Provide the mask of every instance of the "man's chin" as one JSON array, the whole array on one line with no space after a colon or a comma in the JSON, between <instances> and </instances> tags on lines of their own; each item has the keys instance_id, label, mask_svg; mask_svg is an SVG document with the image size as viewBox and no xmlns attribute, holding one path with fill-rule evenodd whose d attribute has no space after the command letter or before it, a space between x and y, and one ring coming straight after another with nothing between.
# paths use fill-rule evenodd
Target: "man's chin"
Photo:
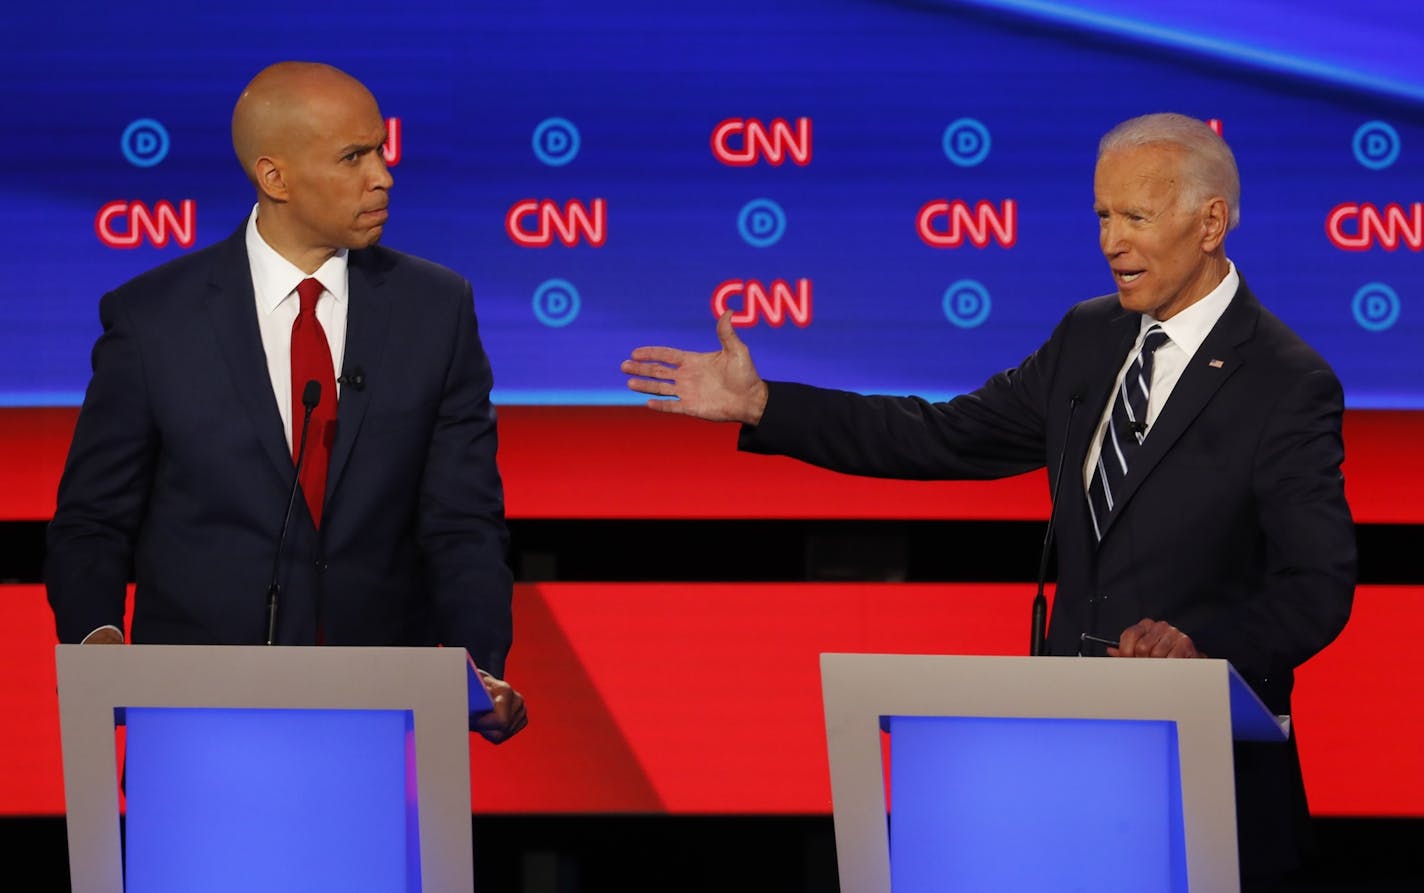
<instances>
[{"instance_id":1,"label":"man's chin","mask_svg":"<svg viewBox=\"0 0 1424 893\"><path fill-rule=\"evenodd\" d=\"M374 227L365 233L354 238L348 248L355 250L372 247L379 243L383 235L384 225Z\"/></svg>"}]
</instances>

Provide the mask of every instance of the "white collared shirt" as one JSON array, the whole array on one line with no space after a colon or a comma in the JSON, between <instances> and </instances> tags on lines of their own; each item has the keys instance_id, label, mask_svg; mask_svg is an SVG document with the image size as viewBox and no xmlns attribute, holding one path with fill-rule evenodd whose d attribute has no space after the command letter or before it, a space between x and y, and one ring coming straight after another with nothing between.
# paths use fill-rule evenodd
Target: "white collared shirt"
<instances>
[{"instance_id":1,"label":"white collared shirt","mask_svg":"<svg viewBox=\"0 0 1424 893\"><path fill-rule=\"evenodd\" d=\"M1228 272L1220 284L1201 299L1164 321L1158 321L1144 314L1141 319L1139 333L1116 378L1114 394L1141 349L1148 327L1160 325L1170 339L1154 352L1146 418L1149 436L1153 425L1188 363L1222 315L1239 288L1240 278L1232 262L1228 261ZM1110 399L1090 441L1090 448L1083 467L1084 492L1090 484L1114 402Z\"/></svg>"},{"instance_id":2,"label":"white collared shirt","mask_svg":"<svg viewBox=\"0 0 1424 893\"><path fill-rule=\"evenodd\" d=\"M298 283L309 277L268 245L257 229L257 209L255 205L246 227L246 245L255 298L258 323L274 396L281 416L289 450L292 444L292 406L290 352L291 330L299 311ZM333 362L333 376L339 378L342 368L348 309L348 283L347 252L343 248L310 275L322 283L324 290L317 303L316 314L329 344Z\"/></svg>"}]
</instances>

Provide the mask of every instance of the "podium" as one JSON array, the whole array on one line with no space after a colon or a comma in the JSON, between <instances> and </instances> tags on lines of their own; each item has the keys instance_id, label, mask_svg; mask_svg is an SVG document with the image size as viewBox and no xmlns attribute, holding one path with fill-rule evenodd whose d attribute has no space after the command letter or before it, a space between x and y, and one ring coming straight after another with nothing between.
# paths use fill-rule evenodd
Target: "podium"
<instances>
[{"instance_id":1,"label":"podium","mask_svg":"<svg viewBox=\"0 0 1424 893\"><path fill-rule=\"evenodd\" d=\"M360 891L472 890L469 716L490 706L467 653L458 648L405 648L59 645L56 650L66 808L72 889L77 893L164 893L169 890ZM123 767L116 758L116 727L127 725ZM121 834L119 803L121 769L128 816Z\"/></svg>"},{"instance_id":2,"label":"podium","mask_svg":"<svg viewBox=\"0 0 1424 893\"><path fill-rule=\"evenodd\" d=\"M1226 661L921 655L822 654L821 669L841 893L887 893L916 893L923 890L1094 889L1129 878L1134 891L1235 893L1239 888L1232 740L1285 741L1289 719L1276 719Z\"/></svg>"}]
</instances>

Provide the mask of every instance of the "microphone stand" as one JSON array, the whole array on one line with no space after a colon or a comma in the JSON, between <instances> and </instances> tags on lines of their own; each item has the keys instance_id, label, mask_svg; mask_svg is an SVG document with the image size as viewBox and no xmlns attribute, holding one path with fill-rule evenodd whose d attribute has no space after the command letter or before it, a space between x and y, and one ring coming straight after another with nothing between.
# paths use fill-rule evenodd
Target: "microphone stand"
<instances>
[{"instance_id":1,"label":"microphone stand","mask_svg":"<svg viewBox=\"0 0 1424 893\"><path fill-rule=\"evenodd\" d=\"M1030 656L1041 656L1047 653L1046 636L1047 603L1044 591L1050 550L1063 479L1063 471L1073 417L1077 406L1083 400L1079 394L1073 394L1070 401L1063 442L1055 477L1049 516L1046 529L1037 579L1037 590L1032 602Z\"/></svg>"},{"instance_id":2,"label":"microphone stand","mask_svg":"<svg viewBox=\"0 0 1424 893\"><path fill-rule=\"evenodd\" d=\"M267 594L267 610L268 616L266 645L274 645L280 587L279 576L280 562L287 533L294 510L307 441L310 417L321 399L321 384L315 380L309 380L304 387L302 398L304 410L293 481L274 556L273 572Z\"/></svg>"}]
</instances>

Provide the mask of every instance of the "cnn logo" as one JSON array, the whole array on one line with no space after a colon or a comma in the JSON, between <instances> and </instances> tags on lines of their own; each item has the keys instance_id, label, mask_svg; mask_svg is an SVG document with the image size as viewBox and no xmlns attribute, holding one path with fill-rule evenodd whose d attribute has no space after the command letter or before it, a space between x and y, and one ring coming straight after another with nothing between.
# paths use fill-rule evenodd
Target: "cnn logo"
<instances>
[{"instance_id":1,"label":"cnn logo","mask_svg":"<svg viewBox=\"0 0 1424 893\"><path fill-rule=\"evenodd\" d=\"M194 200L186 199L181 201L178 208L166 200L157 201L151 210L144 202L117 200L105 204L97 213L94 224L96 235L102 243L112 248L125 249L136 248L146 240L157 248L167 247L170 239L185 249L193 246L196 235L196 204Z\"/></svg>"},{"instance_id":2,"label":"cnn logo","mask_svg":"<svg viewBox=\"0 0 1424 893\"><path fill-rule=\"evenodd\" d=\"M794 125L782 118L775 118L768 125L756 119L730 118L719 123L713 130L711 144L713 155L724 165L735 167L751 166L764 159L773 166L781 166L788 158L798 166L808 166L812 157L811 118L799 117Z\"/></svg>"},{"instance_id":3,"label":"cnn logo","mask_svg":"<svg viewBox=\"0 0 1424 893\"><path fill-rule=\"evenodd\" d=\"M606 240L606 201L600 197L587 204L573 200L562 206L552 200L525 200L518 202L510 208L505 220L506 232L516 244L526 247L549 247L557 239L561 244L571 247L585 241L593 247L602 247Z\"/></svg>"},{"instance_id":4,"label":"cnn logo","mask_svg":"<svg viewBox=\"0 0 1424 893\"><path fill-rule=\"evenodd\" d=\"M756 280L730 279L719 285L713 294L711 304L713 315L718 318L731 307L734 299L741 296L740 308L733 311L730 322L737 327L750 327L763 320L773 327L781 327L787 319L803 329L812 322L812 282L802 277L794 285L784 280L773 280L768 286Z\"/></svg>"}]
</instances>

